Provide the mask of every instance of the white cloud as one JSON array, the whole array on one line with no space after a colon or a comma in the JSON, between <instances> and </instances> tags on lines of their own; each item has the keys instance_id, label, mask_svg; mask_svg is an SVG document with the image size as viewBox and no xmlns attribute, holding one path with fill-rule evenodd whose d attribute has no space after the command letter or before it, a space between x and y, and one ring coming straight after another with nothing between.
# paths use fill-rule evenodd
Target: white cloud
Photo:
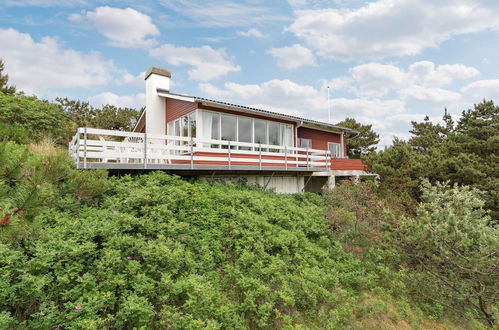
<instances>
[{"instance_id":1,"label":"white cloud","mask_svg":"<svg viewBox=\"0 0 499 330\"><path fill-rule=\"evenodd\" d=\"M252 26L264 24L279 21L288 20L288 18L278 14L271 8L260 5L261 1L247 0L231 1L233 0L162 0L161 4L165 7L176 12L178 16L182 16L196 25L210 27Z\"/></svg>"},{"instance_id":2,"label":"white cloud","mask_svg":"<svg viewBox=\"0 0 499 330\"><path fill-rule=\"evenodd\" d=\"M77 14L70 15L69 19L74 22L87 21L93 23L98 31L109 40L110 44L117 47L129 48L146 47L152 46L155 42L153 36L159 35L159 30L152 22L151 17L131 8L122 9L105 6L99 7L92 11L87 12L81 15Z\"/></svg>"},{"instance_id":3,"label":"white cloud","mask_svg":"<svg viewBox=\"0 0 499 330\"><path fill-rule=\"evenodd\" d=\"M222 89L210 84L199 84L202 92L213 98L264 109L274 110L283 113L324 121L328 121L327 102L327 94L325 88L317 89L311 86L298 84L287 79L281 80L275 79L259 84L244 85L231 82L225 83ZM405 109L405 102L400 100L371 100L359 98L350 99L344 98L334 98L330 100L333 122L341 121L346 117L364 116L364 118L377 118L381 116L385 119L391 115L403 113Z\"/></svg>"},{"instance_id":4,"label":"white cloud","mask_svg":"<svg viewBox=\"0 0 499 330\"><path fill-rule=\"evenodd\" d=\"M103 59L98 52L83 53L75 50L62 48L56 39L49 37L44 37L38 42L34 41L29 34L21 33L13 29L0 29L0 41L1 57L6 61L6 70L12 83L29 94L33 93L42 94L48 90L56 89L82 87L86 88L106 84L122 77L123 71L117 69L112 61Z\"/></svg>"},{"instance_id":5,"label":"white cloud","mask_svg":"<svg viewBox=\"0 0 499 330\"><path fill-rule=\"evenodd\" d=\"M392 56L416 55L429 47L436 47L453 36L473 33L489 29L497 29L499 25L499 3L488 0L379 0L355 9L312 9L295 11L295 20L286 30L293 33L317 51L317 55L339 60L368 59L379 59ZM296 6L301 8L308 2L295 0Z\"/></svg>"},{"instance_id":6,"label":"white cloud","mask_svg":"<svg viewBox=\"0 0 499 330\"><path fill-rule=\"evenodd\" d=\"M278 65L284 68L289 69L294 69L298 68L302 66L311 65L315 65L315 58L313 54L309 49L297 44L291 46L279 48L272 48L266 52L268 53L277 59Z\"/></svg>"},{"instance_id":7,"label":"white cloud","mask_svg":"<svg viewBox=\"0 0 499 330\"><path fill-rule=\"evenodd\" d=\"M144 77L145 79L145 72L142 72L135 76L127 72L125 72L121 80L117 82L119 84L143 87L145 86Z\"/></svg>"},{"instance_id":8,"label":"white cloud","mask_svg":"<svg viewBox=\"0 0 499 330\"><path fill-rule=\"evenodd\" d=\"M198 81L207 81L213 79L218 78L231 72L236 72L240 70L240 67L232 63L232 59L227 54L224 48L214 49L210 46L194 47L179 47L170 44L166 44L150 50L150 55L163 60L167 63L175 66L186 65L194 67L188 73L190 79Z\"/></svg>"},{"instance_id":9,"label":"white cloud","mask_svg":"<svg viewBox=\"0 0 499 330\"><path fill-rule=\"evenodd\" d=\"M238 31L237 30L236 35L244 37L250 37L261 38L265 38L268 36L259 30L254 28L250 28L249 30L245 31Z\"/></svg>"},{"instance_id":10,"label":"white cloud","mask_svg":"<svg viewBox=\"0 0 499 330\"><path fill-rule=\"evenodd\" d=\"M448 64L436 66L433 62L425 61L420 61L411 64L406 71L392 64L369 63L356 66L350 69L350 76L340 77L333 80L330 84L332 90L341 90L353 93L357 96L363 98L381 98L386 96L390 93L395 93L404 100L409 99L441 103L451 102L452 103L459 101L460 97L459 93L447 90L442 88L459 80L465 80L479 75L480 73L477 69L460 64Z\"/></svg>"},{"instance_id":11,"label":"white cloud","mask_svg":"<svg viewBox=\"0 0 499 330\"><path fill-rule=\"evenodd\" d=\"M88 1L82 0L74 0L70 1L64 0L5 0L0 6L0 7L4 6L9 7L73 7L86 5Z\"/></svg>"},{"instance_id":12,"label":"white cloud","mask_svg":"<svg viewBox=\"0 0 499 330\"><path fill-rule=\"evenodd\" d=\"M493 100L497 103L499 103L499 78L494 80L481 80L475 81L463 87L460 91L464 96L465 99L472 103L478 103L485 99L489 100Z\"/></svg>"},{"instance_id":13,"label":"white cloud","mask_svg":"<svg viewBox=\"0 0 499 330\"><path fill-rule=\"evenodd\" d=\"M104 92L88 98L88 101L93 105L97 107L101 107L103 105L110 104L119 107L125 107L134 108L138 110L145 106L145 93L140 93L133 95L118 95L111 92Z\"/></svg>"}]
</instances>

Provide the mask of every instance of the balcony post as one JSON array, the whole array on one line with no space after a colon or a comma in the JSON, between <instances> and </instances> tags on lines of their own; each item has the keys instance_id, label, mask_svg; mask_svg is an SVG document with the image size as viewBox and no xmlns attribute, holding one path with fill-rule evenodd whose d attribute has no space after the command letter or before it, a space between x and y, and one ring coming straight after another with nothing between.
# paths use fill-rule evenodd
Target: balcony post
<instances>
[{"instance_id":1,"label":"balcony post","mask_svg":"<svg viewBox=\"0 0 499 330\"><path fill-rule=\"evenodd\" d=\"M230 139L228 142L228 168L231 169L231 145L230 141L231 143Z\"/></svg>"},{"instance_id":2,"label":"balcony post","mask_svg":"<svg viewBox=\"0 0 499 330\"><path fill-rule=\"evenodd\" d=\"M143 161L144 165L144 169L148 168L147 167L147 142L148 144L147 137L147 133L144 133L144 157Z\"/></svg>"},{"instance_id":3,"label":"balcony post","mask_svg":"<svg viewBox=\"0 0 499 330\"><path fill-rule=\"evenodd\" d=\"M309 167L309 149L307 145L306 154L306 158L307 166L307 170Z\"/></svg>"},{"instance_id":4,"label":"balcony post","mask_svg":"<svg viewBox=\"0 0 499 330\"><path fill-rule=\"evenodd\" d=\"M78 128L77 131L76 139L75 143L76 149L75 147L76 155L76 161L77 169L81 168L80 167L80 157L79 153L80 149L80 128Z\"/></svg>"},{"instance_id":5,"label":"balcony post","mask_svg":"<svg viewBox=\"0 0 499 330\"><path fill-rule=\"evenodd\" d=\"M190 165L191 169L193 169L194 161L193 163L194 158L192 157L194 157L193 152L193 138L191 135L190 140Z\"/></svg>"},{"instance_id":6,"label":"balcony post","mask_svg":"<svg viewBox=\"0 0 499 330\"><path fill-rule=\"evenodd\" d=\"M261 143L259 143L259 168L261 171L262 167L262 152Z\"/></svg>"},{"instance_id":7,"label":"balcony post","mask_svg":"<svg viewBox=\"0 0 499 330\"><path fill-rule=\"evenodd\" d=\"M285 146L285 168L287 171L287 146Z\"/></svg>"},{"instance_id":8,"label":"balcony post","mask_svg":"<svg viewBox=\"0 0 499 330\"><path fill-rule=\"evenodd\" d=\"M87 167L87 129L85 126L84 131L84 169L88 168Z\"/></svg>"}]
</instances>

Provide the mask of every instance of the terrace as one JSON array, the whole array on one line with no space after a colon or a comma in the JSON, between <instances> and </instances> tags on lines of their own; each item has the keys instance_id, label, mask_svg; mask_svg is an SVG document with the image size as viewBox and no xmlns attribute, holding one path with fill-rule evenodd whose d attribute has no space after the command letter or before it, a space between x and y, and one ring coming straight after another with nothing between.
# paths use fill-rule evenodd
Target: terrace
<instances>
[{"instance_id":1,"label":"terrace","mask_svg":"<svg viewBox=\"0 0 499 330\"><path fill-rule=\"evenodd\" d=\"M162 135L143 133L118 131L89 128L79 128L69 144L69 152L78 169L97 169L101 168L110 169L135 170L139 169L184 170L223 170L309 172L323 172L332 170L332 159L329 151L323 150L268 144L240 142L225 140L203 138Z\"/></svg>"}]
</instances>

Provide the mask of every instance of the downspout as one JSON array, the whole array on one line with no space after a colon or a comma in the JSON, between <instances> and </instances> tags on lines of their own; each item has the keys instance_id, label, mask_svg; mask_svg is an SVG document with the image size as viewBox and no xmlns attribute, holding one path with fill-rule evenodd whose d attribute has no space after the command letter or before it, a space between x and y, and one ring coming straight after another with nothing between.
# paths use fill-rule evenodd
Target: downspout
<instances>
[{"instance_id":1,"label":"downspout","mask_svg":"<svg viewBox=\"0 0 499 330\"><path fill-rule=\"evenodd\" d=\"M344 132L341 132L341 150L342 158L346 158L345 151L344 134Z\"/></svg>"},{"instance_id":2,"label":"downspout","mask_svg":"<svg viewBox=\"0 0 499 330\"><path fill-rule=\"evenodd\" d=\"M344 132L342 132L341 138L342 150L343 154L345 152L344 149L345 148L344 143ZM360 134L360 132L356 132L356 134L350 138L349 136L349 139L353 139L357 138ZM346 158L346 155L344 155L344 158Z\"/></svg>"},{"instance_id":3,"label":"downspout","mask_svg":"<svg viewBox=\"0 0 499 330\"><path fill-rule=\"evenodd\" d=\"M296 124L295 133L295 147L298 147L298 128L303 126L303 121L299 121L297 125Z\"/></svg>"}]
</instances>

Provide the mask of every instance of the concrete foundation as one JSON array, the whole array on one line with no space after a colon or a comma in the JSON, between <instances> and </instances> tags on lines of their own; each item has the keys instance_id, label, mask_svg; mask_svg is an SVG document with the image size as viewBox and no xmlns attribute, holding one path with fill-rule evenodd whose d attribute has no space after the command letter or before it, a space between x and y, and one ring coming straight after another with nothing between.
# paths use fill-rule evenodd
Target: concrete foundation
<instances>
[{"instance_id":1,"label":"concrete foundation","mask_svg":"<svg viewBox=\"0 0 499 330\"><path fill-rule=\"evenodd\" d=\"M251 184L258 185L266 189L275 191L277 193L289 193L289 194L305 192L321 193L326 190L334 188L337 180L348 179L358 183L361 179L372 178L376 179L376 175L362 171L331 171L327 172L314 172L310 174L286 175L281 174L271 175L264 175L260 174L256 175L201 175L197 177L204 182L227 182Z\"/></svg>"},{"instance_id":2,"label":"concrete foundation","mask_svg":"<svg viewBox=\"0 0 499 330\"><path fill-rule=\"evenodd\" d=\"M307 179L303 176L299 176L257 175L239 175L235 176L231 175L221 175L209 176L199 176L199 180L206 182L224 182L243 183L251 185L257 185L269 190L272 190L278 193L298 193L303 191L305 179Z\"/></svg>"}]
</instances>

